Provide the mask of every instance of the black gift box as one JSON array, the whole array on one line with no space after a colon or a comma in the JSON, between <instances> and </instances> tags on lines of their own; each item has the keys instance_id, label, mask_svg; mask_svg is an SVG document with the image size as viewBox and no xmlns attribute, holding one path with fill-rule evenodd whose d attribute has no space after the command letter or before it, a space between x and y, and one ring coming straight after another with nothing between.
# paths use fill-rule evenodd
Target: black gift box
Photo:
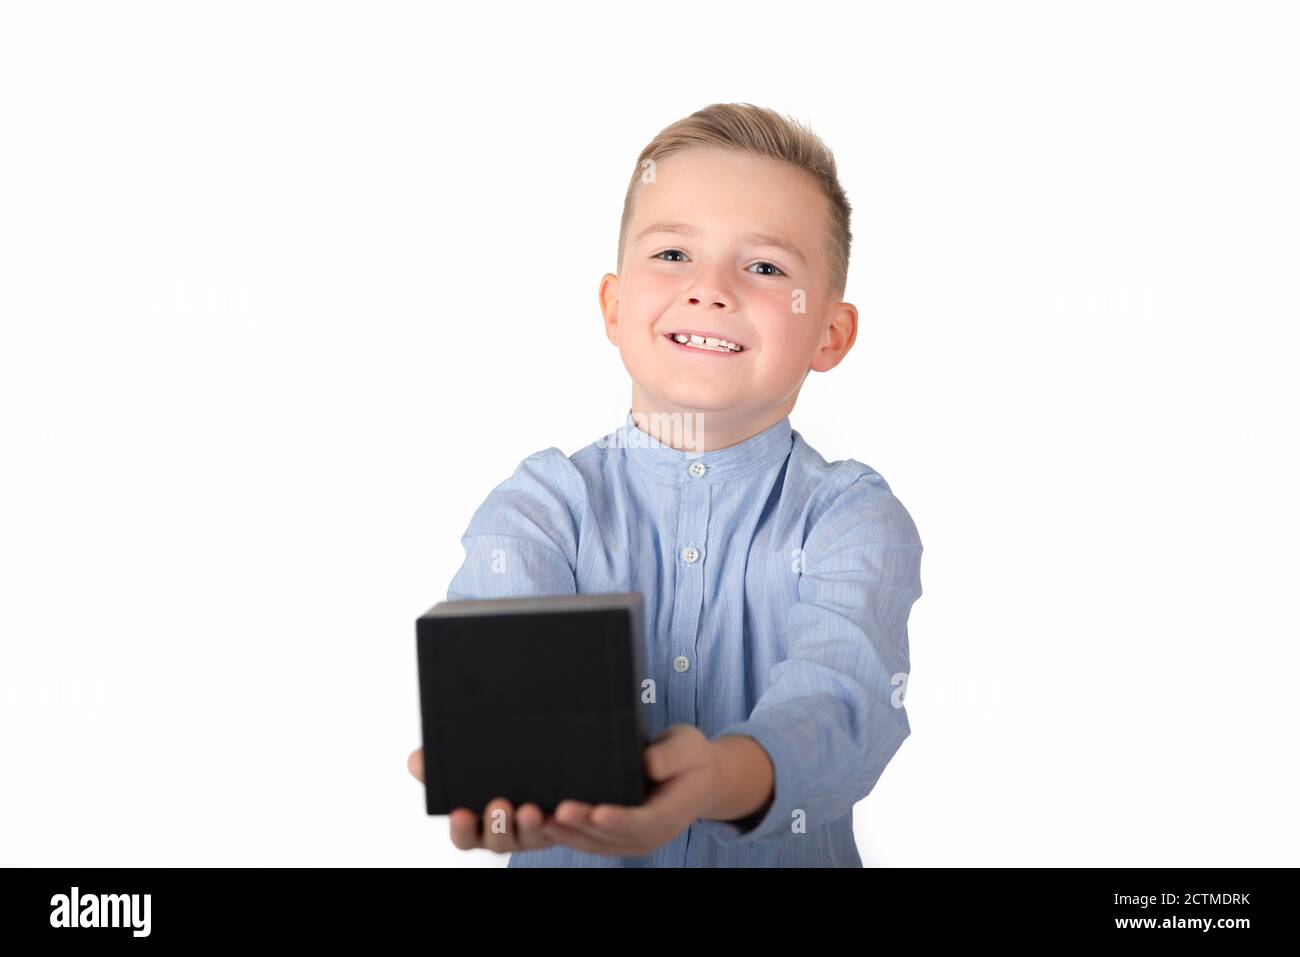
<instances>
[{"instance_id":1,"label":"black gift box","mask_svg":"<svg viewBox=\"0 0 1300 957\"><path fill-rule=\"evenodd\" d=\"M647 679L642 595L631 592L440 602L417 620L417 657L423 733L427 813L444 815L461 806L482 814L489 800L505 796L515 808L534 802L549 816L564 798L590 802L641 805L650 786L642 767L642 752L647 743L648 703L642 703L642 682Z\"/></svg>"}]
</instances>

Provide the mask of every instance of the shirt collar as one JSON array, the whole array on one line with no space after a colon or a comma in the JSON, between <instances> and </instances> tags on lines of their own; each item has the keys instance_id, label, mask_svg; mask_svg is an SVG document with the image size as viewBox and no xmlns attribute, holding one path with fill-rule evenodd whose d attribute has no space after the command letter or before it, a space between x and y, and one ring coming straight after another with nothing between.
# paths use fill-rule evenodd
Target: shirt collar
<instances>
[{"instance_id":1,"label":"shirt collar","mask_svg":"<svg viewBox=\"0 0 1300 957\"><path fill-rule=\"evenodd\" d=\"M702 452L681 450L662 443L637 427L633 411L629 408L624 425L617 431L618 445L626 450L628 459L633 465L663 478L685 482L710 482L723 481L777 464L788 456L792 446L793 430L788 416L760 432L734 445L725 448Z\"/></svg>"}]
</instances>

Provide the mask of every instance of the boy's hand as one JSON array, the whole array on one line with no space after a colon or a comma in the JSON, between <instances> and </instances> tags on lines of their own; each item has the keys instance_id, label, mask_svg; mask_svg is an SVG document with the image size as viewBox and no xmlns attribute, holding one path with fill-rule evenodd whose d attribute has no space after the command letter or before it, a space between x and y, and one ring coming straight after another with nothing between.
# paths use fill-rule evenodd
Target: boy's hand
<instances>
[{"instance_id":1,"label":"boy's hand","mask_svg":"<svg viewBox=\"0 0 1300 957\"><path fill-rule=\"evenodd\" d=\"M455 809L451 816L452 842L461 849L484 848L501 852L542 848L560 843L590 854L644 856L671 840L707 809L720 784L720 750L697 727L687 724L674 725L644 751L643 760L647 777L659 783L642 806L594 805L574 800L563 800L549 820L535 804L523 805L514 821L510 803L501 797L486 807L481 835L475 813L465 808ZM423 749L412 752L407 765L414 776L423 782ZM496 808L504 809L504 833L492 833L491 816Z\"/></svg>"}]
</instances>

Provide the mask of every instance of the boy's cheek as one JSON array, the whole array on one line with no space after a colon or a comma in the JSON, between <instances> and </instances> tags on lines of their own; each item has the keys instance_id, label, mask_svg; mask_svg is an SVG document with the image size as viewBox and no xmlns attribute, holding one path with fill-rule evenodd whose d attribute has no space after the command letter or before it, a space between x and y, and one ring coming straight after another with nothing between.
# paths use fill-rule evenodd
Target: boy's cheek
<instances>
[{"instance_id":1,"label":"boy's cheek","mask_svg":"<svg viewBox=\"0 0 1300 957\"><path fill-rule=\"evenodd\" d=\"M626 308L645 313L653 313L657 308L660 310L676 301L679 295L684 296L684 287L680 280L669 277L633 273L625 278L620 285L620 308Z\"/></svg>"}]
</instances>

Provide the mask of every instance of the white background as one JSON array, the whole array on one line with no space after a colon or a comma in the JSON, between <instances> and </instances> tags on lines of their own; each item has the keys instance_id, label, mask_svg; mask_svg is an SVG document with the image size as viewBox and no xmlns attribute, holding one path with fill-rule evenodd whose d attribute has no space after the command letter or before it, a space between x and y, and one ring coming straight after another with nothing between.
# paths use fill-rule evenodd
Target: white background
<instances>
[{"instance_id":1,"label":"white background","mask_svg":"<svg viewBox=\"0 0 1300 957\"><path fill-rule=\"evenodd\" d=\"M1297 22L1285 3L804 3L597 4L163 3L5 5L0 27L0 863L20 865L504 864L496 854L456 851L404 764L419 739L413 622L445 594L473 508L529 453L554 445L569 454L623 423L631 382L601 330L596 284L614 265L622 195L640 149L661 127L713 101L753 101L808 121L834 149L855 216L848 298L862 314L857 345L838 369L809 379L791 422L829 460L852 457L881 471L914 517L927 549L911 629L910 737L854 816L866 865L1298 865L1296 339L1300 223Z\"/></svg>"}]
</instances>

